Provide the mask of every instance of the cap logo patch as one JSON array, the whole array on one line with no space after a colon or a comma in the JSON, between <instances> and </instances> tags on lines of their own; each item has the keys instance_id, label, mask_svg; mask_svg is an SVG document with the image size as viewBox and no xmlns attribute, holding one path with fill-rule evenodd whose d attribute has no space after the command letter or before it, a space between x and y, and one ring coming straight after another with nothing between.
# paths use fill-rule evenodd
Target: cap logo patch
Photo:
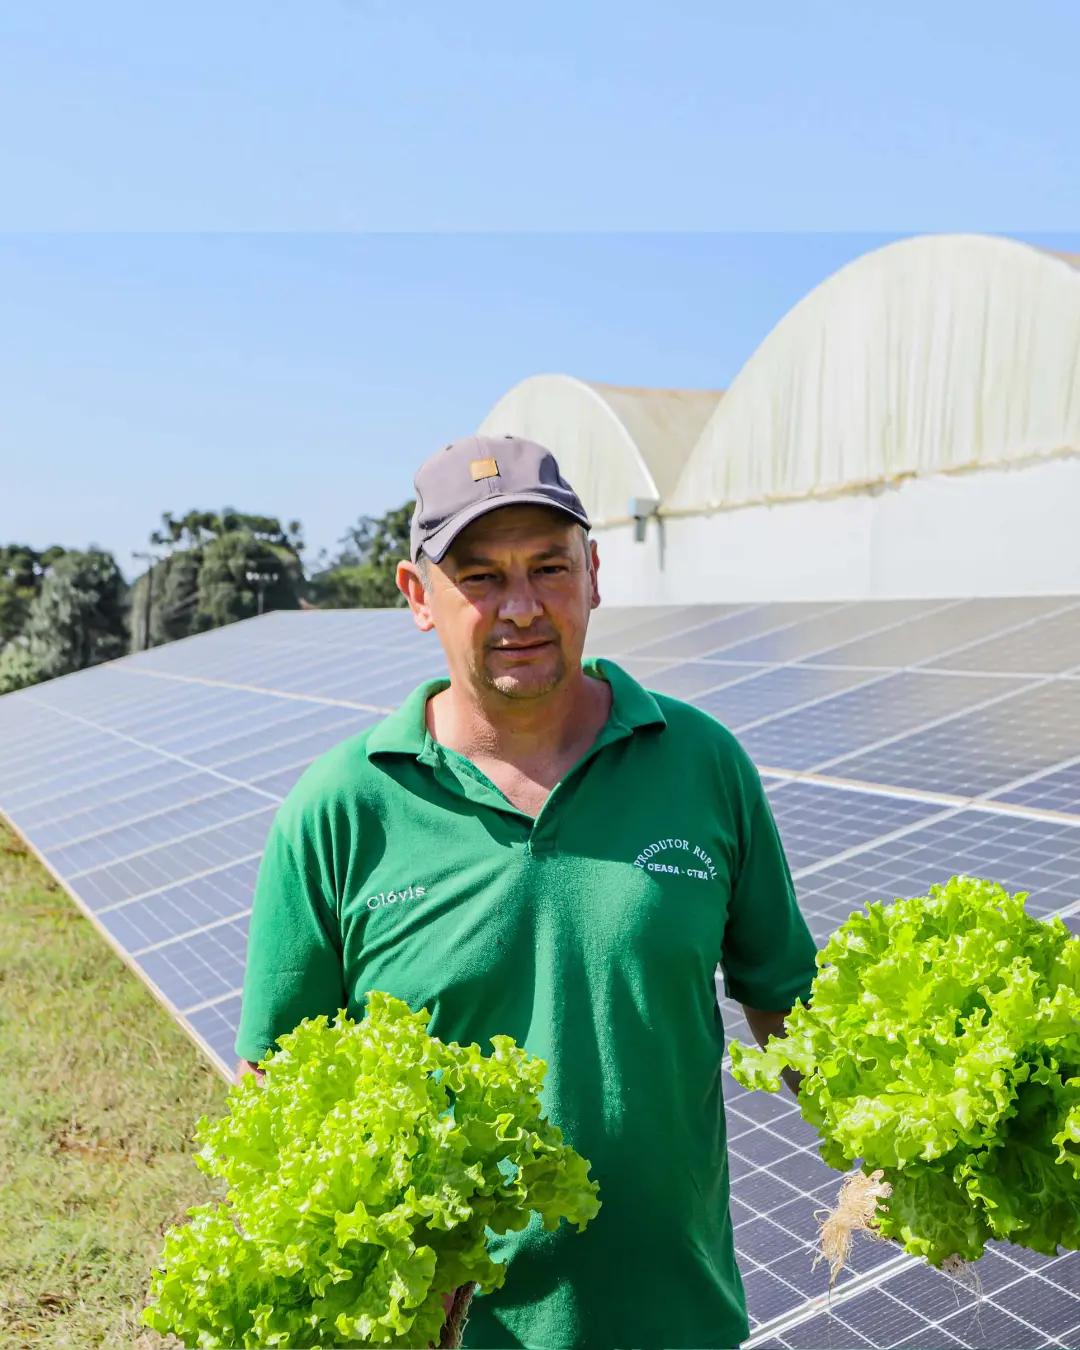
<instances>
[{"instance_id":1,"label":"cap logo patch","mask_svg":"<svg viewBox=\"0 0 1080 1350\"><path fill-rule=\"evenodd\" d=\"M499 475L498 465L494 458L482 458L470 461L470 470L473 481L479 481Z\"/></svg>"}]
</instances>

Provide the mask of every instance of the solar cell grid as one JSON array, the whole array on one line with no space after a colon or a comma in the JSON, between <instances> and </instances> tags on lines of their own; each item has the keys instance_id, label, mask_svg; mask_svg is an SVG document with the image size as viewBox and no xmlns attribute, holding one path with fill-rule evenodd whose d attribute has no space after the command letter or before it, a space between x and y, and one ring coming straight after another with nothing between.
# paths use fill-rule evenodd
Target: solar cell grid
<instances>
[{"instance_id":1,"label":"solar cell grid","mask_svg":"<svg viewBox=\"0 0 1080 1350\"><path fill-rule=\"evenodd\" d=\"M653 673L644 670L636 677L651 690L677 698L697 702L709 691L715 690L763 672L767 667L747 663L697 662L686 662L665 666ZM626 667L625 659L620 665Z\"/></svg>"},{"instance_id":2,"label":"solar cell grid","mask_svg":"<svg viewBox=\"0 0 1080 1350\"><path fill-rule=\"evenodd\" d=\"M929 667L962 671L1048 674L1063 673L1080 666L1080 614L1074 605L1061 612L939 658L929 663Z\"/></svg>"},{"instance_id":3,"label":"solar cell grid","mask_svg":"<svg viewBox=\"0 0 1080 1350\"><path fill-rule=\"evenodd\" d=\"M305 770L309 765L310 761L301 761L282 769L278 769L268 773L252 778L252 784L283 800L295 785Z\"/></svg>"},{"instance_id":4,"label":"solar cell grid","mask_svg":"<svg viewBox=\"0 0 1080 1350\"><path fill-rule=\"evenodd\" d=\"M29 754L13 756L0 766L0 789L6 802L15 793L31 791L50 777L59 777L64 771L92 765L104 750L131 753L132 747L128 744L120 745L102 733L96 733L91 737L82 737L76 745L67 746L55 743L44 745L37 761Z\"/></svg>"},{"instance_id":5,"label":"solar cell grid","mask_svg":"<svg viewBox=\"0 0 1080 1350\"><path fill-rule=\"evenodd\" d=\"M1028 910L1041 918L1076 903L1080 896L1080 825L1028 819L969 808L919 826L902 837L867 848L853 856L802 874L796 883L801 907L819 944L865 902L923 894L933 885L961 872L998 882L1010 891L1029 891Z\"/></svg>"},{"instance_id":6,"label":"solar cell grid","mask_svg":"<svg viewBox=\"0 0 1080 1350\"><path fill-rule=\"evenodd\" d=\"M611 611L598 610L590 621L589 644L602 641L607 654L616 651L627 654L639 647L666 638L710 617L720 617L738 610L739 606L696 607L642 607L614 616Z\"/></svg>"},{"instance_id":7,"label":"solar cell grid","mask_svg":"<svg viewBox=\"0 0 1080 1350\"><path fill-rule=\"evenodd\" d=\"M793 665L777 667L757 675L750 673L742 680L730 682L713 691L695 697L695 703L737 733L755 724L881 677L855 670L828 670ZM785 767L790 767L781 760L776 762Z\"/></svg>"},{"instance_id":8,"label":"solar cell grid","mask_svg":"<svg viewBox=\"0 0 1080 1350\"><path fill-rule=\"evenodd\" d=\"M238 916L249 910L258 869L258 860L250 859L245 862L232 864L182 884L169 886L140 900L127 902L104 912L101 917L102 923L129 953L136 954L150 946L171 941L189 935L197 930Z\"/></svg>"},{"instance_id":9,"label":"solar cell grid","mask_svg":"<svg viewBox=\"0 0 1080 1350\"><path fill-rule=\"evenodd\" d=\"M166 788L194 774L190 765L163 759L147 768L125 773L104 774L95 781L92 794L77 790L50 794L35 806L16 809L5 799L5 811L19 828L30 832L36 843L37 829L92 811L110 812L115 805L151 789ZM220 787L221 783L210 775L201 775L207 787ZM129 817L107 815L103 821L125 819ZM183 800L189 799L186 791Z\"/></svg>"},{"instance_id":10,"label":"solar cell grid","mask_svg":"<svg viewBox=\"0 0 1080 1350\"><path fill-rule=\"evenodd\" d=\"M445 664L440 651L403 656L382 651L371 651L361 660L338 661L324 668L310 668L284 673L270 673L260 682L263 687L285 693L311 694L326 698L336 698L368 703L386 704L379 691L403 681L410 681L410 688L425 679L434 678L445 672Z\"/></svg>"},{"instance_id":11,"label":"solar cell grid","mask_svg":"<svg viewBox=\"0 0 1080 1350\"><path fill-rule=\"evenodd\" d=\"M81 899L94 911L159 890L178 880L192 877L261 852L276 806L228 825L208 829L178 842L153 848L123 861L100 866L68 878Z\"/></svg>"},{"instance_id":12,"label":"solar cell grid","mask_svg":"<svg viewBox=\"0 0 1080 1350\"><path fill-rule=\"evenodd\" d=\"M710 622L740 621L741 617L750 613L754 607L750 606L731 605L727 606L707 607L701 610L692 607L656 616L648 622L619 632L613 644L625 655L642 654L657 655L656 649L666 642Z\"/></svg>"},{"instance_id":13,"label":"solar cell grid","mask_svg":"<svg viewBox=\"0 0 1080 1350\"><path fill-rule=\"evenodd\" d=\"M1023 686L1021 681L1008 681L979 676L925 674L917 672L903 672L878 679L785 716L779 716L746 730L740 739L757 763L792 770L818 770L834 765L860 749L867 749L915 728L1005 696Z\"/></svg>"},{"instance_id":14,"label":"solar cell grid","mask_svg":"<svg viewBox=\"0 0 1080 1350\"><path fill-rule=\"evenodd\" d=\"M172 680L129 684L122 678L134 665L134 657L27 689L22 696L50 709L93 719L100 713L116 710L123 714L124 710L142 705L154 708L166 705L187 706L192 700L185 699L186 687Z\"/></svg>"},{"instance_id":15,"label":"solar cell grid","mask_svg":"<svg viewBox=\"0 0 1080 1350\"><path fill-rule=\"evenodd\" d=\"M237 728L227 723L197 738L185 738L170 748L205 767L217 768L242 758L250 752L293 743L326 733L334 733L355 723L359 715L353 710L339 706L294 705L293 715L287 718L279 717L263 731L256 726Z\"/></svg>"},{"instance_id":16,"label":"solar cell grid","mask_svg":"<svg viewBox=\"0 0 1080 1350\"><path fill-rule=\"evenodd\" d=\"M211 1055L216 1056L220 1062L228 1064L235 1058L233 1047L240 1014L240 996L236 995L187 1014L185 1020L207 1047Z\"/></svg>"},{"instance_id":17,"label":"solar cell grid","mask_svg":"<svg viewBox=\"0 0 1080 1350\"><path fill-rule=\"evenodd\" d=\"M255 783L273 773L299 764L307 765L321 754L361 731L376 719L370 715L356 714L350 721L291 740L282 742L265 750L225 762L218 766L218 771L228 774L236 780Z\"/></svg>"},{"instance_id":18,"label":"solar cell grid","mask_svg":"<svg viewBox=\"0 0 1080 1350\"><path fill-rule=\"evenodd\" d=\"M771 662L797 661L815 653L828 650L847 640L894 628L912 617L943 606L943 602L911 601L883 601L871 604L846 605L777 629L727 648L724 654L726 659Z\"/></svg>"},{"instance_id":19,"label":"solar cell grid","mask_svg":"<svg viewBox=\"0 0 1080 1350\"><path fill-rule=\"evenodd\" d=\"M147 952L140 961L147 975L173 1006L183 1013L221 997L232 995L242 987L248 923L246 916Z\"/></svg>"},{"instance_id":20,"label":"solar cell grid","mask_svg":"<svg viewBox=\"0 0 1080 1350\"><path fill-rule=\"evenodd\" d=\"M28 769L21 774L19 780L6 784L3 790L6 809L16 816L30 808L65 794L91 791L103 779L152 768L160 759L152 750L134 746L103 735L96 754L92 751L64 760L57 761L53 770L40 765L36 773Z\"/></svg>"},{"instance_id":21,"label":"solar cell grid","mask_svg":"<svg viewBox=\"0 0 1080 1350\"><path fill-rule=\"evenodd\" d=\"M120 710L98 714L97 725L107 728L115 735L154 745L171 753L180 753L188 738L197 743L203 737L216 735L221 726L236 726L239 730L259 724L260 719L270 728L277 721L300 715L306 710L304 705L292 700L278 700L244 690L222 687L192 686L194 696L175 704L152 704L144 707L137 717L127 716ZM144 681L127 675L125 680L137 692Z\"/></svg>"},{"instance_id":22,"label":"solar cell grid","mask_svg":"<svg viewBox=\"0 0 1080 1350\"><path fill-rule=\"evenodd\" d=\"M1080 1326L1080 1301L1074 1293L1080 1268L1076 1252L1056 1258L1035 1258L1033 1263L1020 1249L991 1246L978 1266L983 1293L977 1295L957 1281L919 1263L891 1275L876 1288L870 1288L776 1337L756 1342L762 1346L847 1346L854 1338L872 1348L957 1346L972 1350L993 1346L1011 1347L1051 1345L1065 1347L1077 1345ZM900 1326L911 1316L919 1320L905 1336L899 1334Z\"/></svg>"},{"instance_id":23,"label":"solar cell grid","mask_svg":"<svg viewBox=\"0 0 1080 1350\"><path fill-rule=\"evenodd\" d=\"M94 728L83 725L65 723L47 708L38 706L23 698L18 703L18 708L28 710L33 716L15 718L7 715L0 723L0 734L3 738L4 756L0 766L0 774L5 776L14 769L48 756L53 752L69 752L93 740L97 733ZM16 703L20 696L13 694L0 698L0 714L5 712L5 704Z\"/></svg>"},{"instance_id":24,"label":"solar cell grid","mask_svg":"<svg viewBox=\"0 0 1080 1350\"><path fill-rule=\"evenodd\" d=\"M899 668L933 660L1017 625L1028 623L1069 603L1064 598L1021 598L1005 600L971 600L956 603L911 620L898 628L843 644L819 654L811 659L827 664L850 664Z\"/></svg>"},{"instance_id":25,"label":"solar cell grid","mask_svg":"<svg viewBox=\"0 0 1080 1350\"><path fill-rule=\"evenodd\" d=\"M1042 773L1029 780L1025 780L1006 790L1000 790L994 794L994 800L1047 810L1076 814L1080 814L1080 760L1055 770Z\"/></svg>"},{"instance_id":26,"label":"solar cell grid","mask_svg":"<svg viewBox=\"0 0 1080 1350\"><path fill-rule=\"evenodd\" d=\"M154 789L170 790L181 781L187 781L184 788L177 787L177 804L223 787L221 779L197 770L179 760L161 759L147 768L104 774L94 782L92 793L73 791L52 793L35 806L16 811L9 807L8 812L20 829L31 831L93 811L103 811L102 825L129 819L130 800Z\"/></svg>"},{"instance_id":27,"label":"solar cell grid","mask_svg":"<svg viewBox=\"0 0 1080 1350\"><path fill-rule=\"evenodd\" d=\"M1080 682L1044 682L928 729L917 732L859 756L837 762L831 767L836 776L917 788L932 782L943 791L965 796L979 796L1080 754Z\"/></svg>"},{"instance_id":28,"label":"solar cell grid","mask_svg":"<svg viewBox=\"0 0 1080 1350\"><path fill-rule=\"evenodd\" d=\"M787 781L767 788L770 803L791 868L795 871L826 860L938 813L942 808L931 802L883 796L822 786L800 781Z\"/></svg>"},{"instance_id":29,"label":"solar cell grid","mask_svg":"<svg viewBox=\"0 0 1080 1350\"><path fill-rule=\"evenodd\" d=\"M179 775L162 784L112 797L108 784L101 784L103 791L94 793L94 800L100 804L89 806L69 803L77 809L64 811L65 798L52 798L43 809L50 818L33 825L35 845L42 851L48 851L140 819L145 816L204 798L212 798L216 793L230 790L227 786L211 778L180 766Z\"/></svg>"},{"instance_id":30,"label":"solar cell grid","mask_svg":"<svg viewBox=\"0 0 1080 1350\"><path fill-rule=\"evenodd\" d=\"M815 1131L800 1116L794 1097L785 1092L775 1095L746 1092L726 1072L724 1080L736 1250L746 1279L751 1322L755 1325L791 1312L828 1289L828 1266L813 1264L818 1231L815 1213L834 1202L840 1179L817 1156ZM869 1244L853 1258L851 1269L837 1284L838 1289L861 1272L894 1258L895 1252L883 1245Z\"/></svg>"},{"instance_id":31,"label":"solar cell grid","mask_svg":"<svg viewBox=\"0 0 1080 1350\"><path fill-rule=\"evenodd\" d=\"M360 642L352 646L339 645L325 648L313 645L284 663L275 660L268 654L260 664L265 667L265 680L271 680L303 678L307 674L327 676L346 670L359 672L378 671L389 663L398 662L418 663L437 654L439 645L433 635L417 634L419 644L415 642L403 631L399 639L389 644Z\"/></svg>"},{"instance_id":32,"label":"solar cell grid","mask_svg":"<svg viewBox=\"0 0 1080 1350\"><path fill-rule=\"evenodd\" d=\"M236 786L191 802L144 815L130 823L83 837L77 841L44 850L51 865L64 876L74 876L95 867L133 855L157 845L194 834L208 827L228 824L267 809L267 796L247 787Z\"/></svg>"},{"instance_id":33,"label":"solar cell grid","mask_svg":"<svg viewBox=\"0 0 1080 1350\"><path fill-rule=\"evenodd\" d=\"M793 623L834 607L830 605L807 606L795 605L748 605L711 620L696 623L692 615L685 615L685 627L669 635L633 648L618 639L606 643L606 653L616 659L631 652L638 656L668 659L696 659L715 654L721 657L726 649L746 639Z\"/></svg>"},{"instance_id":34,"label":"solar cell grid","mask_svg":"<svg viewBox=\"0 0 1080 1350\"><path fill-rule=\"evenodd\" d=\"M121 690L127 690L130 696L109 705L81 711L66 707L56 710L58 721L72 729L78 726L98 732L107 731L131 745L157 745L162 733L174 733L210 722L243 706L232 691L199 687L192 698L177 695L172 685L165 686L170 697L160 699L145 695L140 683L121 675L116 681Z\"/></svg>"},{"instance_id":35,"label":"solar cell grid","mask_svg":"<svg viewBox=\"0 0 1080 1350\"><path fill-rule=\"evenodd\" d=\"M421 681L441 677L445 672L440 669L432 670L430 666L426 669L417 669L414 673L396 674L388 680L373 682L364 689L363 701L390 711L407 698ZM359 694L351 683L344 683L330 686L331 692L337 697L354 694L359 698Z\"/></svg>"},{"instance_id":36,"label":"solar cell grid","mask_svg":"<svg viewBox=\"0 0 1080 1350\"><path fill-rule=\"evenodd\" d=\"M25 770L44 758L48 762L58 758L77 755L95 744L101 730L93 722L82 719L73 719L47 707L35 708L48 720L44 725L32 720L26 728L4 735L5 753L2 768L5 777ZM20 695L7 695L8 699L15 700ZM24 706L35 707L28 702Z\"/></svg>"},{"instance_id":37,"label":"solar cell grid","mask_svg":"<svg viewBox=\"0 0 1080 1350\"><path fill-rule=\"evenodd\" d=\"M387 656L383 651L369 650L343 660L326 658L289 669L275 669L264 673L258 681L260 687L283 693L313 694L323 697L332 697L330 690L344 686L367 693L369 688L386 681ZM410 659L406 664L414 669L426 669L425 660Z\"/></svg>"}]
</instances>

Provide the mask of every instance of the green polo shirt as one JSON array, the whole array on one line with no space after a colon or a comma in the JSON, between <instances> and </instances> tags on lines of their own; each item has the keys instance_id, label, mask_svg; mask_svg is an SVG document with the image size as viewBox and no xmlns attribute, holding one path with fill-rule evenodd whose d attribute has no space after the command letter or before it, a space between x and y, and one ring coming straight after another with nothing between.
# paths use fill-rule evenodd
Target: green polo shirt
<instances>
[{"instance_id":1,"label":"green polo shirt","mask_svg":"<svg viewBox=\"0 0 1080 1350\"><path fill-rule=\"evenodd\" d=\"M749 1332L733 1246L721 1074L724 1040L713 980L719 963L729 996L763 1010L783 1010L810 991L816 948L797 905L788 865L757 772L735 738L710 716L680 701L648 693L617 665L587 662L587 674L610 681L614 706L592 750L558 783L535 820L517 810L471 762L435 742L425 728L425 704L446 682L423 684L395 714L326 754L305 773L279 812L266 847L252 912L237 1054L254 1062L306 1016L363 1015L366 992L379 989L431 1012L434 1035L484 1048L495 1034L507 1034L550 1065L543 1096L549 1117L591 1165L603 1207L587 1229L544 1233L536 1219L524 1232L491 1237L493 1257L511 1262L504 1288L475 1298L465 1334L467 1347L667 1347L736 1347Z\"/></svg>"}]
</instances>

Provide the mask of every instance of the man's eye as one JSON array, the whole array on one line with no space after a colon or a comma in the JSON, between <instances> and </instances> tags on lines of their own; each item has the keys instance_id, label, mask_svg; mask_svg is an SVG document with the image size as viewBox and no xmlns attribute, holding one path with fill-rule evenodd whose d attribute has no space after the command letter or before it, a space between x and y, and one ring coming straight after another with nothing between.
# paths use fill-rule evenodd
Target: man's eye
<instances>
[{"instance_id":1,"label":"man's eye","mask_svg":"<svg viewBox=\"0 0 1080 1350\"><path fill-rule=\"evenodd\" d=\"M465 584L491 581L495 575L491 573L475 573L464 576L462 580Z\"/></svg>"},{"instance_id":2,"label":"man's eye","mask_svg":"<svg viewBox=\"0 0 1080 1350\"><path fill-rule=\"evenodd\" d=\"M539 567L538 571L548 574L557 574L564 573L569 569L563 564L550 564Z\"/></svg>"}]
</instances>

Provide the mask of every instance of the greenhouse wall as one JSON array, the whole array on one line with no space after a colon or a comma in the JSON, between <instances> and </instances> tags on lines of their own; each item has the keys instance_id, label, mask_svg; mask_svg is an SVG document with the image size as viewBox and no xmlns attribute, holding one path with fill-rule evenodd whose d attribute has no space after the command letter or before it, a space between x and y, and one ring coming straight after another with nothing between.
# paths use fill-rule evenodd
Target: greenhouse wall
<instances>
[{"instance_id":1,"label":"greenhouse wall","mask_svg":"<svg viewBox=\"0 0 1080 1350\"><path fill-rule=\"evenodd\" d=\"M1026 465L912 479L868 492L650 520L639 544L630 525L595 531L601 559L600 590L606 604L686 604L730 601L831 600L1080 593L1080 455Z\"/></svg>"}]
</instances>

